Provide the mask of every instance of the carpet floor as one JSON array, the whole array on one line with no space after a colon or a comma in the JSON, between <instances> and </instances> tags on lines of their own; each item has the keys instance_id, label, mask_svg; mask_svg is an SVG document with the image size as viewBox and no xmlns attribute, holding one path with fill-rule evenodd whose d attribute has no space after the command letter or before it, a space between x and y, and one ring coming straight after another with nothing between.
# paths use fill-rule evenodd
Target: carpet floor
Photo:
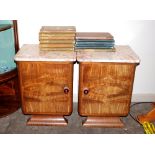
<instances>
[{"instance_id":1,"label":"carpet floor","mask_svg":"<svg viewBox=\"0 0 155 155\"><path fill-rule=\"evenodd\" d=\"M124 122L125 126L124 128L87 128L82 126L82 122L85 118L80 117L77 112L77 103L74 103L74 107L73 112L71 116L66 117L68 120L69 125L65 127L45 126L26 126L26 123L27 119L31 116L23 115L21 109L10 115L3 118L0 118L0 133L3 134L144 134L144 132L143 127L139 124L129 115L127 117L123 117L122 120ZM135 117L140 114L144 114L149 111L152 107L152 105L150 104L140 104L132 107L130 111L131 111L132 115Z\"/></svg>"}]
</instances>

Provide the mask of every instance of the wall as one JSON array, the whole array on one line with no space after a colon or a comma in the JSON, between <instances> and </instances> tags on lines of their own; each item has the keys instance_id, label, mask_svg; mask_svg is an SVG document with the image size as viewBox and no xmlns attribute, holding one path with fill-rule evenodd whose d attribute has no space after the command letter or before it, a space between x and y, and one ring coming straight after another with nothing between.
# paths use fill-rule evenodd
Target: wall
<instances>
[{"instance_id":1,"label":"wall","mask_svg":"<svg viewBox=\"0 0 155 155\"><path fill-rule=\"evenodd\" d=\"M92 31L101 31L108 32L112 33L115 39L117 45L123 44L127 44L131 46L134 51L140 56L141 62L139 66L137 67L136 72L133 93L133 101L144 101L155 100L155 75L154 71L155 63L154 59L155 57L155 48L154 44L155 40L155 21L139 20L130 21L120 20L106 20L102 21L101 19L96 17L93 22L89 17L86 21L81 15L80 17L75 19L71 18L67 18L66 20L61 20L56 18L39 20L19 20L18 24L19 28L19 33L20 45L28 43L32 44L33 43L38 43L38 33L42 25L75 25L78 32L87 31L87 32ZM77 100L78 84L78 65L75 65L74 74L74 94L75 100Z\"/></svg>"}]
</instances>

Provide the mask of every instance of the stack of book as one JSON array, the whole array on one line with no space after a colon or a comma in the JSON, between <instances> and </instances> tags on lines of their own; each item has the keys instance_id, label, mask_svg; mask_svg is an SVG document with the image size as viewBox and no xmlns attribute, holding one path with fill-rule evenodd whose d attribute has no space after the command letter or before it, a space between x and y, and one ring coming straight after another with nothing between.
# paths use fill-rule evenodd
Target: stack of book
<instances>
[{"instance_id":1,"label":"stack of book","mask_svg":"<svg viewBox=\"0 0 155 155\"><path fill-rule=\"evenodd\" d=\"M104 32L78 32L80 33L76 33L76 48L79 49L113 49L115 44L114 38L110 33Z\"/></svg>"},{"instance_id":2,"label":"stack of book","mask_svg":"<svg viewBox=\"0 0 155 155\"><path fill-rule=\"evenodd\" d=\"M75 39L76 32L76 28L73 26L44 26L40 29L39 38L40 44L39 46L41 51L74 51Z\"/></svg>"}]
</instances>

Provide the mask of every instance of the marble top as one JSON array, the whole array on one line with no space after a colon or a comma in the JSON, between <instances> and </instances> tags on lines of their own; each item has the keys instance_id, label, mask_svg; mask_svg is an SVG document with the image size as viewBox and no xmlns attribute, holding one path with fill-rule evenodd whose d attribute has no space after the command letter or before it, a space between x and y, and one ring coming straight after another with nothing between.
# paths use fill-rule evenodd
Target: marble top
<instances>
[{"instance_id":1,"label":"marble top","mask_svg":"<svg viewBox=\"0 0 155 155\"><path fill-rule=\"evenodd\" d=\"M140 63L140 59L139 58L135 53L129 46L124 45L118 46L120 45L116 46L115 47L115 52L107 51L105 49L101 50L93 49L79 49L75 50L77 51L77 61L80 62L111 62L128 63Z\"/></svg>"},{"instance_id":2,"label":"marble top","mask_svg":"<svg viewBox=\"0 0 155 155\"><path fill-rule=\"evenodd\" d=\"M14 60L17 61L69 61L73 62L76 61L76 52L66 51L42 51L39 49L39 45L37 44L26 44L22 46L20 50L19 50L15 56Z\"/></svg>"}]
</instances>

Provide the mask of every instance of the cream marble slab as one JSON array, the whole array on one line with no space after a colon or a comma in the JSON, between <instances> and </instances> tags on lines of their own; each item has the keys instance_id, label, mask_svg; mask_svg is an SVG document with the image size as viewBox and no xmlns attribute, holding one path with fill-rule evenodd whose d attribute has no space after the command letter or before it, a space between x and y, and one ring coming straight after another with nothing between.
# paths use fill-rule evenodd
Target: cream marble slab
<instances>
[{"instance_id":1,"label":"cream marble slab","mask_svg":"<svg viewBox=\"0 0 155 155\"><path fill-rule=\"evenodd\" d=\"M70 52L72 51L67 52L63 51L60 52L56 51L58 52L53 51L49 52L51 51L40 51L39 46L40 45L34 44L26 44L21 47L21 48L15 56L14 60L17 61L69 61L73 62L76 61L76 52Z\"/></svg>"},{"instance_id":2,"label":"cream marble slab","mask_svg":"<svg viewBox=\"0 0 155 155\"><path fill-rule=\"evenodd\" d=\"M105 50L87 49L79 49L75 50L77 51L77 61L80 62L111 62L128 63L140 63L140 59L139 58L135 53L130 47L125 45L120 45L122 46L115 46L116 51L114 52L109 52L104 49Z\"/></svg>"}]
</instances>

